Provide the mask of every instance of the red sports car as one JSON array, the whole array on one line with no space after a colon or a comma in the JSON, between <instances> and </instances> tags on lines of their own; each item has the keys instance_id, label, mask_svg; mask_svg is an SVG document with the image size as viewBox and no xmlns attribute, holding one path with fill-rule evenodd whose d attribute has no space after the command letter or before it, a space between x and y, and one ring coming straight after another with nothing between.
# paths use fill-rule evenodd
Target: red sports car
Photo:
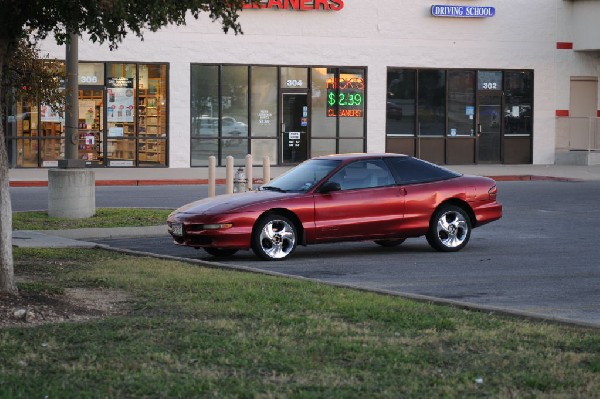
<instances>
[{"instance_id":1,"label":"red sports car","mask_svg":"<svg viewBox=\"0 0 600 399\"><path fill-rule=\"evenodd\" d=\"M494 179L476 176L465 176L416 158L397 154L347 154L313 158L299 165L255 191L203 199L177 209L168 217L167 224L176 244L202 248L213 256L229 256L241 249L252 249L256 255L266 260L282 260L289 256L297 246L340 241L369 240L386 247L400 245L406 238L425 236L430 245L438 251L450 252L462 249L469 241L472 229L501 218L502 206L496 200L497 189Z\"/></svg>"}]
</instances>

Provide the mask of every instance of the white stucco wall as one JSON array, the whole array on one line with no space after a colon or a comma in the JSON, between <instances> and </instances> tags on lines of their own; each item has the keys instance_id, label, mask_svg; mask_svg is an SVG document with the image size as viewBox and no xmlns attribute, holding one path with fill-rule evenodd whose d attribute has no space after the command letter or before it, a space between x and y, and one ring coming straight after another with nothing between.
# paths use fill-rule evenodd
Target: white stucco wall
<instances>
[{"instance_id":1,"label":"white stucco wall","mask_svg":"<svg viewBox=\"0 0 600 399\"><path fill-rule=\"evenodd\" d=\"M368 68L368 152L385 151L385 112L387 67L452 68L533 69L535 78L534 107L534 163L542 164L554 162L555 110L567 108L569 92L567 76L582 73L598 73L598 57L556 50L556 43L573 33L562 24L569 23L571 14L570 5L562 0L529 0L525 2L510 0L492 0L483 4L479 2L448 0L444 4L496 7L496 16L482 19L437 18L430 16L430 8L435 2L384 0L375 1L345 0L344 10L338 12L275 10L244 10L240 19L245 35L223 34L218 24L211 23L205 16L198 21L190 19L188 26L166 28L157 33L147 33L143 42L133 36L125 40L116 51L110 52L107 47L81 41L79 53L81 61L164 62L170 64L170 167L190 167L189 131L190 63L218 63L321 66L364 66ZM58 58L64 58L64 49L47 40L42 47Z\"/></svg>"}]
</instances>

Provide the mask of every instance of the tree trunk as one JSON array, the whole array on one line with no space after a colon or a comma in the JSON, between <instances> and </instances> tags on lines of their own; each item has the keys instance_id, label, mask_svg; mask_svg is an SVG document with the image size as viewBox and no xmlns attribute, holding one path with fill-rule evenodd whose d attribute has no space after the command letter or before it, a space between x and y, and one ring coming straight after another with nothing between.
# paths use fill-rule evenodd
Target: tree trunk
<instances>
[{"instance_id":1,"label":"tree trunk","mask_svg":"<svg viewBox=\"0 0 600 399\"><path fill-rule=\"evenodd\" d=\"M5 293L16 294L17 290L14 278L14 268L12 246L12 211L9 187L8 161L5 137L4 123L0 122L0 261L1 265L0 272L0 293ZM9 41L0 37L0 82L2 81L3 72L9 48ZM0 83L0 120L3 118L6 110L4 100L6 98L3 92L4 86Z\"/></svg>"}]
</instances>

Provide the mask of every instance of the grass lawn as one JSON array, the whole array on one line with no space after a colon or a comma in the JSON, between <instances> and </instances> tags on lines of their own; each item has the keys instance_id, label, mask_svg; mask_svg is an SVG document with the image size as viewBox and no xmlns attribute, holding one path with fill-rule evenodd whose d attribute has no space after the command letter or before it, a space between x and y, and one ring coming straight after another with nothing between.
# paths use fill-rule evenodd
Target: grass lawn
<instances>
[{"instance_id":1,"label":"grass lawn","mask_svg":"<svg viewBox=\"0 0 600 399\"><path fill-rule=\"evenodd\" d=\"M166 218L172 210L156 209L132 208L97 208L96 215L90 218L76 219L59 218L49 217L46 211L15 212L12 214L13 218L13 230L46 230L88 228L146 226L162 225L166 223Z\"/></svg>"},{"instance_id":2,"label":"grass lawn","mask_svg":"<svg viewBox=\"0 0 600 399\"><path fill-rule=\"evenodd\" d=\"M105 398L143 397L152 398L231 397L242 398L359 398L578 397L600 397L600 331L486 314L278 277L205 268L179 262L129 256L101 250L15 249L16 276L26 276L38 284L22 284L21 290L60 292L70 287L100 287L127 290L133 303L128 313L87 322L52 324L35 327L10 327L0 329L0 398L100 397Z\"/></svg>"}]
</instances>

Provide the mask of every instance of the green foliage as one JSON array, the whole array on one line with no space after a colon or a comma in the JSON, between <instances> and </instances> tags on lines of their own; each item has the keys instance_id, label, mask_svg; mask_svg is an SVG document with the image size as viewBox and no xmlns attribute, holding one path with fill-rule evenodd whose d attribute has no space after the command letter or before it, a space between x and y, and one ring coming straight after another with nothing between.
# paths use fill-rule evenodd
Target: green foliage
<instances>
[{"instance_id":1,"label":"green foliage","mask_svg":"<svg viewBox=\"0 0 600 399\"><path fill-rule=\"evenodd\" d=\"M6 96L7 104L17 101L29 101L34 103L43 102L56 110L64 109L64 93L61 89L61 82L64 78L64 63L44 57L40 54L40 50L26 39L22 38L17 42L12 51L13 55L8 59L3 76L2 91Z\"/></svg>"},{"instance_id":2,"label":"green foliage","mask_svg":"<svg viewBox=\"0 0 600 399\"><path fill-rule=\"evenodd\" d=\"M99 250L39 250L19 249L15 254L19 273L21 258L32 264L37 257L41 263L63 263L61 272L48 277L55 286L85 285L118 288L130 292L133 306L129 314L86 323L48 325L37 328L7 328L0 331L3 361L0 365L0 397L216 397L409 398L532 397L598 397L600 390L598 363L600 340L597 330L542 323L456 309L291 279L205 268L179 262L126 256Z\"/></svg>"},{"instance_id":3,"label":"green foliage","mask_svg":"<svg viewBox=\"0 0 600 399\"><path fill-rule=\"evenodd\" d=\"M242 32L237 19L244 1L238 0L153 0L138 1L116 0L82 0L78 1L58 0L32 1L24 2L20 0L0 0L0 6L3 12L0 16L0 38L19 38L31 33L38 39L53 35L59 43L67 42L71 33L88 35L91 41L101 43L108 42L112 48L130 32L142 38L144 31L155 31L168 24L184 25L186 21L186 16L190 15L197 19L201 13L207 13L213 21L219 20L225 32L232 30L236 33Z\"/></svg>"}]
</instances>

